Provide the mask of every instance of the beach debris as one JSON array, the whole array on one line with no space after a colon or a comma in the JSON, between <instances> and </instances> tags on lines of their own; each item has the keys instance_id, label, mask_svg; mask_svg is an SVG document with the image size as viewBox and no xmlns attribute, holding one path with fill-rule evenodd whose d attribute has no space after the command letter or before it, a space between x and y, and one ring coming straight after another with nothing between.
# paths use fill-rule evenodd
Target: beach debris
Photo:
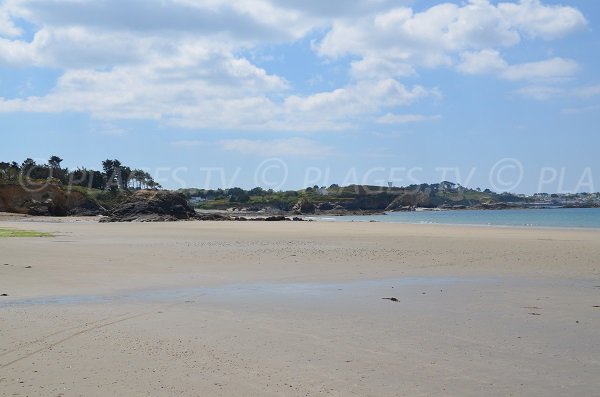
<instances>
[{"instance_id":1,"label":"beach debris","mask_svg":"<svg viewBox=\"0 0 600 397\"><path fill-rule=\"evenodd\" d=\"M540 313L539 313L532 312L528 314L536 316L542 315Z\"/></svg>"},{"instance_id":2,"label":"beach debris","mask_svg":"<svg viewBox=\"0 0 600 397\"><path fill-rule=\"evenodd\" d=\"M536 310L541 310L541 308L536 306L526 306L528 307L524 307L522 308Z\"/></svg>"},{"instance_id":3,"label":"beach debris","mask_svg":"<svg viewBox=\"0 0 600 397\"><path fill-rule=\"evenodd\" d=\"M28 266L26 266L25 269L30 269L33 267L30 265Z\"/></svg>"},{"instance_id":4,"label":"beach debris","mask_svg":"<svg viewBox=\"0 0 600 397\"><path fill-rule=\"evenodd\" d=\"M9 295L5 293L1 293L3 294L0 294L0 296L5 297L9 296Z\"/></svg>"},{"instance_id":5,"label":"beach debris","mask_svg":"<svg viewBox=\"0 0 600 397\"><path fill-rule=\"evenodd\" d=\"M388 297L390 298L381 298L384 300L389 300L393 302L400 302L397 298L393 297Z\"/></svg>"},{"instance_id":6,"label":"beach debris","mask_svg":"<svg viewBox=\"0 0 600 397\"><path fill-rule=\"evenodd\" d=\"M591 306L594 308L600 308L600 305L593 305L595 306Z\"/></svg>"}]
</instances>

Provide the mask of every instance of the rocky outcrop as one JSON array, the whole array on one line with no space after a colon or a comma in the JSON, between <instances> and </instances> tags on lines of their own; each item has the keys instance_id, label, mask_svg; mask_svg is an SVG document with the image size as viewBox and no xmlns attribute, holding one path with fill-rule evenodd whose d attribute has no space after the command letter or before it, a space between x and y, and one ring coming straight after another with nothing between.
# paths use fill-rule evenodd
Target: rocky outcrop
<instances>
[{"instance_id":1,"label":"rocky outcrop","mask_svg":"<svg viewBox=\"0 0 600 397\"><path fill-rule=\"evenodd\" d=\"M333 203L329 202L322 202L317 205L317 209L320 211L330 211L335 209L336 207Z\"/></svg>"},{"instance_id":2,"label":"rocky outcrop","mask_svg":"<svg viewBox=\"0 0 600 397\"><path fill-rule=\"evenodd\" d=\"M385 211L404 211L409 210L416 207L432 207L432 202L430 196L426 192L420 191L416 191L398 195L385 209Z\"/></svg>"},{"instance_id":3,"label":"rocky outcrop","mask_svg":"<svg viewBox=\"0 0 600 397\"><path fill-rule=\"evenodd\" d=\"M0 212L6 212L44 216L66 216L71 215L84 216L92 216L104 213L105 209L95 200L78 191L65 189L60 184L40 183L29 182L21 184L0 184Z\"/></svg>"},{"instance_id":4,"label":"rocky outcrop","mask_svg":"<svg viewBox=\"0 0 600 397\"><path fill-rule=\"evenodd\" d=\"M316 209L316 207L314 203L308 199L306 198L302 198L294 205L293 210L295 213L304 214L314 214Z\"/></svg>"},{"instance_id":5,"label":"rocky outcrop","mask_svg":"<svg viewBox=\"0 0 600 397\"><path fill-rule=\"evenodd\" d=\"M179 193L167 191L155 191L144 190L136 192L129 196L107 213L107 216L99 220L102 222L157 222L187 220L200 218L189 204L185 196ZM210 220L217 220L215 216Z\"/></svg>"}]
</instances>

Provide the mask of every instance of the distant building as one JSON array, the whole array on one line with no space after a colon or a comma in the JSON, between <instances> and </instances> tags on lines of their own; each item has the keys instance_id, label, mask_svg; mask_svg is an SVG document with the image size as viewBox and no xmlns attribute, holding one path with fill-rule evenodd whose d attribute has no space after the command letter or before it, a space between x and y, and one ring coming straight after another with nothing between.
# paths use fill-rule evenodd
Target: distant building
<instances>
[{"instance_id":1,"label":"distant building","mask_svg":"<svg viewBox=\"0 0 600 397\"><path fill-rule=\"evenodd\" d=\"M204 201L206 201L206 199L201 197L192 197L189 199L189 203L192 205L195 205L200 203Z\"/></svg>"}]
</instances>

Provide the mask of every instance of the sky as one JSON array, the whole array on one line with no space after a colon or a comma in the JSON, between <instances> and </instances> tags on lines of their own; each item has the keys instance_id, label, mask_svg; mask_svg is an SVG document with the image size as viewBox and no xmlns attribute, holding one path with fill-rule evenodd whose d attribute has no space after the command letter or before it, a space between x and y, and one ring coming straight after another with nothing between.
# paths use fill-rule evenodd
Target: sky
<instances>
[{"instance_id":1,"label":"sky","mask_svg":"<svg viewBox=\"0 0 600 397\"><path fill-rule=\"evenodd\" d=\"M403 186L447 180L469 187L521 193L600 192L600 2L589 0L412 0L303 0L0 0L0 161L21 161L30 157L43 164L52 154L64 158L63 167L100 169L103 159L117 159L133 168L147 169L165 188L221 188L258 186L279 190L318 186L364 184Z\"/></svg>"}]
</instances>

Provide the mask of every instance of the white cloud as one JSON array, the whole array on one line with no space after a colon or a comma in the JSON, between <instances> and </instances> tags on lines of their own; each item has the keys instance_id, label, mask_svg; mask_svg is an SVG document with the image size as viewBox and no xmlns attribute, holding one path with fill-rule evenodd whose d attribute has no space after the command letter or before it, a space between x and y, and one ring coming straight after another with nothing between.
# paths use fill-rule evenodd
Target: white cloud
<instances>
[{"instance_id":1,"label":"white cloud","mask_svg":"<svg viewBox=\"0 0 600 397\"><path fill-rule=\"evenodd\" d=\"M460 56L459 70L464 73L495 73L507 80L532 82L541 85L540 79L561 79L571 76L578 69L574 61L558 58L509 66L500 55L499 49L506 49L529 37L554 38L563 36L584 26L586 22L581 13L572 7L546 6L536 0L493 4L486 0L471 0L461 5L444 3L417 13L408 7L413 0L367 0L359 2L309 0L301 2L290 0L162 0L158 2L131 0L119 2L118 8L111 0L5 0L0 7L0 63L14 67L52 68L63 73L46 95L0 98L0 112L83 112L103 120L132 119L153 119L165 124L198 129L301 131L339 130L353 128L384 113L397 113L398 108L421 100L442 98L438 89L417 84L401 84L400 78L419 78L418 69L424 67L453 66ZM322 57L356 56L349 66L350 82L327 91L298 94L285 78L256 65L243 54L272 45L293 43L316 32L325 32L313 47ZM26 21L32 38L14 21Z\"/></svg>"},{"instance_id":2,"label":"white cloud","mask_svg":"<svg viewBox=\"0 0 600 397\"><path fill-rule=\"evenodd\" d=\"M457 54L473 51L487 50L478 55L488 56L486 67L495 66L489 63L497 48L508 48L517 44L525 37L539 37L550 39L563 36L584 27L588 22L576 8L561 6L547 6L536 0L523 0L517 3L501 3L495 5L486 0L471 0L461 6L449 3L440 4L418 13L409 8L399 7L375 15L352 19L334 20L331 31L315 46L321 56L336 57L352 54L362 58L354 64L361 66L353 69L355 75L362 73L368 75L380 73L382 64L391 74L406 70L406 65L432 67L452 65ZM483 61L480 56L479 63Z\"/></svg>"},{"instance_id":3,"label":"white cloud","mask_svg":"<svg viewBox=\"0 0 600 397\"><path fill-rule=\"evenodd\" d=\"M10 12L6 7L6 5L0 5L0 36L13 37L18 36L22 34L22 30L15 25L11 18Z\"/></svg>"},{"instance_id":4,"label":"white cloud","mask_svg":"<svg viewBox=\"0 0 600 397\"><path fill-rule=\"evenodd\" d=\"M508 66L501 74L502 77L509 80L547 80L567 78L575 74L579 68L578 64L572 60L560 58L552 58L552 59L536 62L525 63L516 65Z\"/></svg>"},{"instance_id":5,"label":"white cloud","mask_svg":"<svg viewBox=\"0 0 600 397\"><path fill-rule=\"evenodd\" d=\"M576 9L572 7L556 5L557 6L544 6L540 0L521 0L517 3L499 3L498 8L505 18L512 21L513 25L519 30L532 37L540 37L546 39L553 39L562 37L573 31L581 28L588 23L582 13Z\"/></svg>"},{"instance_id":6,"label":"white cloud","mask_svg":"<svg viewBox=\"0 0 600 397\"><path fill-rule=\"evenodd\" d=\"M575 90L574 95L583 98L589 98L600 95L600 84L596 85L593 85L584 87L580 87L576 89Z\"/></svg>"},{"instance_id":7,"label":"white cloud","mask_svg":"<svg viewBox=\"0 0 600 397\"><path fill-rule=\"evenodd\" d=\"M376 81L362 81L355 85L328 92L324 92L304 97L296 96L287 97L285 104L287 109L302 112L320 112L330 116L349 114L355 115L369 113L383 107L390 107L409 104L419 99L433 95L437 95L437 91L431 91L419 86L408 89L396 80L391 79Z\"/></svg>"},{"instance_id":8,"label":"white cloud","mask_svg":"<svg viewBox=\"0 0 600 397\"><path fill-rule=\"evenodd\" d=\"M419 122L437 120L441 119L441 115L434 115L408 114L395 114L389 113L385 115L378 118L375 122L382 124L403 124Z\"/></svg>"},{"instance_id":9,"label":"white cloud","mask_svg":"<svg viewBox=\"0 0 600 397\"><path fill-rule=\"evenodd\" d=\"M562 109L561 113L570 115L579 114L591 112L597 113L600 109L600 105L592 105L583 107L575 108L568 108Z\"/></svg>"},{"instance_id":10,"label":"white cloud","mask_svg":"<svg viewBox=\"0 0 600 397\"><path fill-rule=\"evenodd\" d=\"M411 4L415 0L364 0L358 1L336 0L330 0L326 1L320 0L305 0L301 1L293 0L277 0L277 5L288 9L292 9L310 17L321 18L344 18L368 15L379 12L394 6Z\"/></svg>"},{"instance_id":11,"label":"white cloud","mask_svg":"<svg viewBox=\"0 0 600 397\"><path fill-rule=\"evenodd\" d=\"M561 96L565 94L565 90L559 87L547 86L533 85L531 86L527 86L516 91L516 93L524 97L542 101L558 96Z\"/></svg>"},{"instance_id":12,"label":"white cloud","mask_svg":"<svg viewBox=\"0 0 600 397\"><path fill-rule=\"evenodd\" d=\"M478 52L466 52L460 55L462 62L457 65L458 70L466 74L494 74L503 79L515 81L541 81L550 82L571 77L578 72L579 66L576 61L556 57L547 60L510 65L503 59L498 51L486 49Z\"/></svg>"},{"instance_id":13,"label":"white cloud","mask_svg":"<svg viewBox=\"0 0 600 397\"><path fill-rule=\"evenodd\" d=\"M429 90L419 86L407 88L395 80L361 82L352 86L306 96L289 95L281 103L262 95L271 89L276 91L285 88L285 83L249 67L244 61L237 70L238 62L230 59L234 71L221 78L223 82L219 86L217 75L207 82L204 78L193 79L188 73L181 76L170 74L181 70L166 68L159 73L156 68L140 68L125 67L106 72L86 71L70 71L61 77L54 92L44 97L29 97L24 99L0 100L0 112L26 111L31 112L59 112L65 109L82 112L88 112L98 119L154 119L173 125L190 128L238 129L253 130L302 131L336 130L353 127L349 121L359 116L378 112L383 109L409 104L424 98L441 96L436 89Z\"/></svg>"},{"instance_id":14,"label":"white cloud","mask_svg":"<svg viewBox=\"0 0 600 397\"><path fill-rule=\"evenodd\" d=\"M189 110L197 108L197 115L206 116L223 113L223 109L218 112L212 112L214 107L228 102L239 103L242 97L246 103L249 98L287 90L287 82L276 76L270 75L243 58L236 58L226 52L211 51L200 45L183 42L170 59L157 59L153 63L137 66L122 66L103 71L84 69L67 70L59 79L53 91L44 97L33 97L0 101L0 111L60 112L65 110L91 113L94 117L111 119L135 118L168 119L192 115Z\"/></svg>"},{"instance_id":15,"label":"white cloud","mask_svg":"<svg viewBox=\"0 0 600 397\"><path fill-rule=\"evenodd\" d=\"M381 78L374 74L369 82L362 81L330 91L301 96L290 93L290 84L283 78L253 64L249 59L235 54L240 50L253 45L295 40L320 25L323 18L309 17L304 7L296 3L278 4L265 0L244 0L233 3L222 0L199 1L187 0L164 0L160 4L137 0L126 1L118 9L105 0L91 2L64 0L11 0L11 13L27 20L39 27L31 40L0 38L0 62L16 66L52 67L65 70L53 89L44 96L0 98L0 112L86 112L99 119L152 119L180 127L249 130L337 130L351 127L349 120L359 115L378 112L386 108L411 103L436 91L418 86L407 88L383 72ZM356 15L368 2L360 6L350 6L349 14ZM384 6L381 0L370 2L373 11ZM311 9L320 7L317 3L308 3L304 6ZM344 8L344 4L338 3L334 9Z\"/></svg>"},{"instance_id":16,"label":"white cloud","mask_svg":"<svg viewBox=\"0 0 600 397\"><path fill-rule=\"evenodd\" d=\"M246 155L256 155L266 157L304 157L321 158L331 156L334 148L309 139L295 137L296 138L268 140L257 140L241 139L223 140L218 142L223 150L234 151Z\"/></svg>"},{"instance_id":17,"label":"white cloud","mask_svg":"<svg viewBox=\"0 0 600 397\"><path fill-rule=\"evenodd\" d=\"M461 55L462 62L457 67L459 71L468 74L484 74L501 72L508 68L508 64L500 55L499 51L488 49L486 49L479 52L466 52Z\"/></svg>"},{"instance_id":18,"label":"white cloud","mask_svg":"<svg viewBox=\"0 0 600 397\"><path fill-rule=\"evenodd\" d=\"M596 96L600 96L600 85L593 85L567 88L554 85L530 85L516 91L517 94L537 100L547 100L556 97L582 99L584 100L592 98ZM573 109L587 109L587 107L575 108Z\"/></svg>"},{"instance_id":19,"label":"white cloud","mask_svg":"<svg viewBox=\"0 0 600 397\"><path fill-rule=\"evenodd\" d=\"M94 31L129 32L142 33L146 36L161 35L174 38L179 35L210 36L226 41L233 40L248 43L269 41L274 42L283 42L300 38L313 28L313 21L303 18L301 13L295 10L283 8L268 0L240 0L233 2L225 0L165 0L157 1L135 0L122 1L117 4L110 0L81 1L65 0L11 0L10 10L12 14L24 18L38 25L52 28L69 26L74 27L82 27Z\"/></svg>"},{"instance_id":20,"label":"white cloud","mask_svg":"<svg viewBox=\"0 0 600 397\"><path fill-rule=\"evenodd\" d=\"M386 59L370 57L351 62L351 68L350 72L353 77L357 79L384 79L390 77L401 77L412 76L416 74L415 70L409 63L396 62Z\"/></svg>"}]
</instances>

